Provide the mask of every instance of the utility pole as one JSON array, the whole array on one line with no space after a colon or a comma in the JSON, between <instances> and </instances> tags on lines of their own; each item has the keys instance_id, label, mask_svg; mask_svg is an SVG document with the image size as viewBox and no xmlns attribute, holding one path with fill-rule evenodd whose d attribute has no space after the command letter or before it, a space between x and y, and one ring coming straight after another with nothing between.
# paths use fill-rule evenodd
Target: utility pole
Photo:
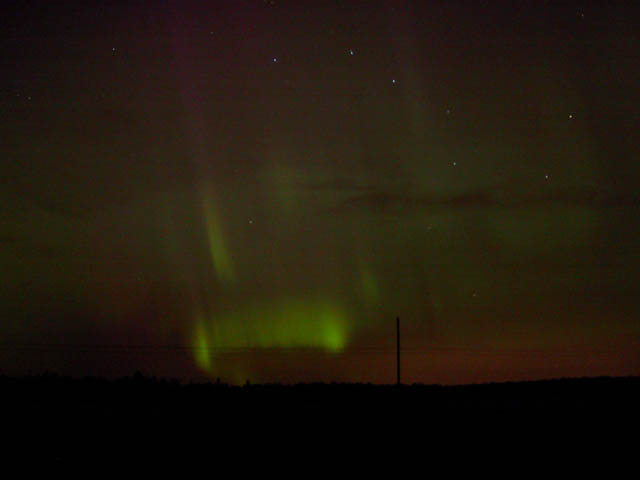
<instances>
[{"instance_id":1,"label":"utility pole","mask_svg":"<svg viewBox=\"0 0 640 480\"><path fill-rule=\"evenodd\" d=\"M397 348L397 357L396 361L397 365L397 385L401 385L401 377L400 354L401 350L400 335L400 321L398 316L396 319L396 326Z\"/></svg>"}]
</instances>

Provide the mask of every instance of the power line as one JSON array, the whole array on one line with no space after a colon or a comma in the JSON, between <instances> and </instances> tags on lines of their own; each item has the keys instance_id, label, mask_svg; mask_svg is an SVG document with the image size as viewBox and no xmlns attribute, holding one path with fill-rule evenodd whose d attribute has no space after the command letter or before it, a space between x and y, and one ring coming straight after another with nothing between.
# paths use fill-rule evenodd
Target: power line
<instances>
[{"instance_id":1,"label":"power line","mask_svg":"<svg viewBox=\"0 0 640 480\"><path fill-rule=\"evenodd\" d=\"M0 349L9 350L56 351L60 352L69 351L84 351L98 353L172 353L180 352L187 353L206 351L215 354L239 354L243 353L278 354L296 353L330 355L372 354L381 355L390 355L398 353L398 348L386 347L366 347L348 348L338 351L327 350L320 347L197 347L173 345L139 345L117 344L73 344L51 343L2 343ZM580 356L588 354L605 354L620 353L620 348L600 349L564 349L560 350L540 349L482 349L458 347L443 347L431 346L427 349L417 348L410 348L402 349L402 354L419 355L424 355L435 352L485 356L514 355Z\"/></svg>"}]
</instances>

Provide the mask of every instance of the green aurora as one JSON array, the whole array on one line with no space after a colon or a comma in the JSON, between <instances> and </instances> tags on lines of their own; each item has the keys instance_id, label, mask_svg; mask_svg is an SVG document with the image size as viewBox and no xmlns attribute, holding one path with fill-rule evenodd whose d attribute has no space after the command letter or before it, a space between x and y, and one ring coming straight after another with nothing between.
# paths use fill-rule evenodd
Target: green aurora
<instances>
[{"instance_id":1,"label":"green aurora","mask_svg":"<svg viewBox=\"0 0 640 480\"><path fill-rule=\"evenodd\" d=\"M77 375L127 375L136 370L155 375L233 381L394 381L395 317L402 319L405 381L453 383L640 373L640 221L640 124L637 110L640 103L640 16L625 7L588 7L578 16L574 4L501 8L478 5L380 4L337 2L313 9L286 2L224 2L216 9L187 1L156 8L110 3L98 12L72 1L63 13L27 6L7 17L0 45L6 73L0 81L2 157L0 168L0 371L11 373L50 370Z\"/></svg>"}]
</instances>

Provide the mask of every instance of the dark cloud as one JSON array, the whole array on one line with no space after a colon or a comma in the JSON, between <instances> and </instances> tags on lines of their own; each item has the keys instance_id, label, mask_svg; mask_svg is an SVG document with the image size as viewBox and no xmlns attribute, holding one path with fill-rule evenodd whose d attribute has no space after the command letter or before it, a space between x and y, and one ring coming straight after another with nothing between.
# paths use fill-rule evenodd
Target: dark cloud
<instances>
[{"instance_id":1,"label":"dark cloud","mask_svg":"<svg viewBox=\"0 0 640 480\"><path fill-rule=\"evenodd\" d=\"M343 191L347 192L358 191L368 191L375 190L375 186L363 184L355 180L346 178L335 178L330 180L319 182L300 182L295 184L295 187L303 190L318 191L330 190L331 191Z\"/></svg>"},{"instance_id":2,"label":"dark cloud","mask_svg":"<svg viewBox=\"0 0 640 480\"><path fill-rule=\"evenodd\" d=\"M345 200L337 210L344 210L358 208L366 208L382 211L392 211L399 212L425 208L514 208L527 208L539 206L568 205L584 206L590 208L629 207L640 207L640 194L632 193L606 192L586 189L584 190L566 190L536 193L523 193L509 192L497 190L465 193L452 195L438 195L432 194L414 195L393 193L379 190L353 196Z\"/></svg>"}]
</instances>

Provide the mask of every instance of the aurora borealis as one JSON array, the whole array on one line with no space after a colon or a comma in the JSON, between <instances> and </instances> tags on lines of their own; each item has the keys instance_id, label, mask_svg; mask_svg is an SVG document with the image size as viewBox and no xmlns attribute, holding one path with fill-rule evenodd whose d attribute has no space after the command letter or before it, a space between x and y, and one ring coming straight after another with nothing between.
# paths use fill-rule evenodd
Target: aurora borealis
<instances>
[{"instance_id":1,"label":"aurora borealis","mask_svg":"<svg viewBox=\"0 0 640 480\"><path fill-rule=\"evenodd\" d=\"M50 370L77 375L127 375L138 369L153 375L259 382L336 381L393 382L395 371L395 316L402 318L404 377L407 382L456 383L580 376L640 374L640 142L640 10L628 5L597 7L588 3L494 2L298 2L262 1L53 3L13 2L0 21L0 113L0 269L0 371L15 373Z\"/></svg>"}]
</instances>

